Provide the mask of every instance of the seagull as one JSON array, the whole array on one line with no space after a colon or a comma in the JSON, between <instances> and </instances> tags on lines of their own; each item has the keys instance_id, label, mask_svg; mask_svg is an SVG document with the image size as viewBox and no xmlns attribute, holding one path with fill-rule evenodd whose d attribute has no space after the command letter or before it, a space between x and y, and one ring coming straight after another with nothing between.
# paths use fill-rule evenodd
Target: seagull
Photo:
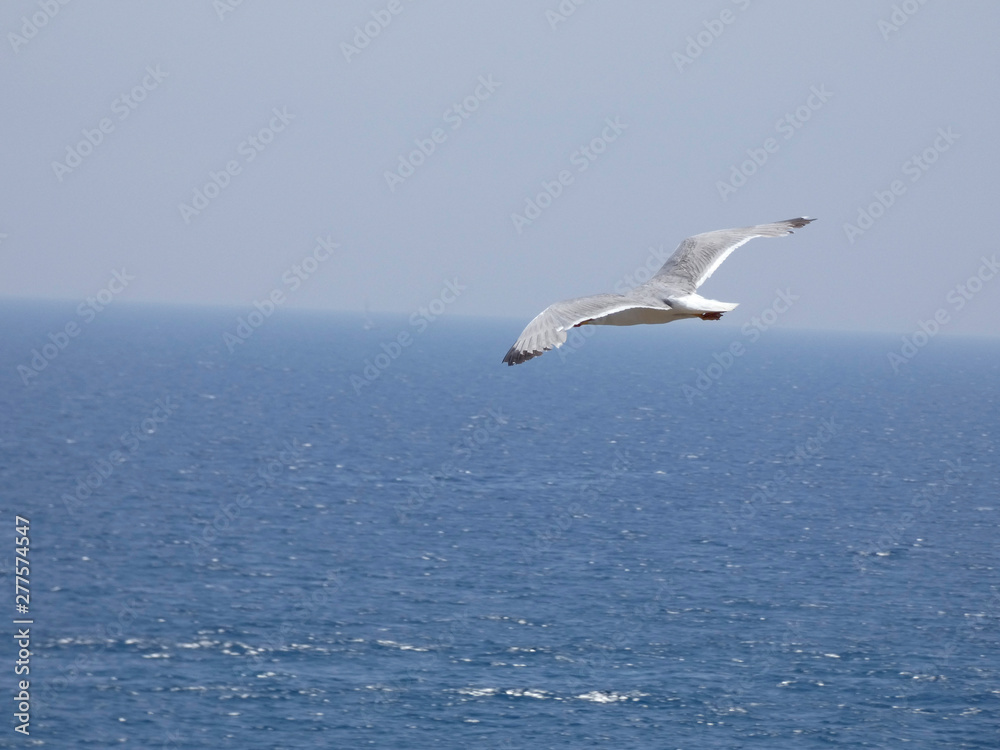
<instances>
[{"instance_id":1,"label":"seagull","mask_svg":"<svg viewBox=\"0 0 1000 750\"><path fill-rule=\"evenodd\" d=\"M558 302L546 308L528 324L502 361L510 366L525 362L565 343L568 329L585 325L607 325L624 326L665 323L684 318L700 318L704 320L719 320L723 313L735 309L738 303L727 303L703 298L695 292L734 250L756 237L778 237L791 234L793 228L801 228L815 219L801 217L793 219L741 228L717 230L692 236L682 241L673 254L650 280L623 295L610 293L575 298Z\"/></svg>"}]
</instances>

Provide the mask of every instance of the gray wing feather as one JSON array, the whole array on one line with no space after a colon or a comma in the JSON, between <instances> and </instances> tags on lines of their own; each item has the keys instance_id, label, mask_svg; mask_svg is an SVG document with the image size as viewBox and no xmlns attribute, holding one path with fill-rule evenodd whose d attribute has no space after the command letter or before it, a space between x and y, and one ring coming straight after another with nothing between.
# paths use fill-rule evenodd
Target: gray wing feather
<instances>
[{"instance_id":1,"label":"gray wing feather","mask_svg":"<svg viewBox=\"0 0 1000 750\"><path fill-rule=\"evenodd\" d=\"M599 294L557 302L545 309L529 323L502 360L509 365L519 364L560 346L566 341L568 330L583 322L636 306L637 302L627 297L617 294Z\"/></svg>"},{"instance_id":2,"label":"gray wing feather","mask_svg":"<svg viewBox=\"0 0 1000 750\"><path fill-rule=\"evenodd\" d=\"M776 237L790 234L792 229L804 226L814 220L802 217L774 223L741 228L718 230L696 235L683 240L673 254L646 285L657 286L664 285L685 293L692 293L706 280L733 251L755 237Z\"/></svg>"}]
</instances>

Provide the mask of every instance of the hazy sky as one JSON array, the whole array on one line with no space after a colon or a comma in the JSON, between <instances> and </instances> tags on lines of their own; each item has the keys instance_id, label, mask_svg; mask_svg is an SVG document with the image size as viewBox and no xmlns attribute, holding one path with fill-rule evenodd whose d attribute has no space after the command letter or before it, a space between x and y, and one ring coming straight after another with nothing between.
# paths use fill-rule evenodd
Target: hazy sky
<instances>
[{"instance_id":1,"label":"hazy sky","mask_svg":"<svg viewBox=\"0 0 1000 750\"><path fill-rule=\"evenodd\" d=\"M785 239L754 241L734 254L701 291L709 297L742 304L720 324L738 325L773 304L778 289L797 296L780 326L910 331L945 309L947 332L994 334L1000 315L1000 268L995 271L1000 115L995 79L1000 67L1000 5L995 2L746 0L674 3L598 0L360 1L192 0L159 3L7 0L0 9L0 154L0 296L83 300L110 288L122 300L250 305L278 291L285 306L411 313L448 290L449 314L530 317L557 299L610 290L654 266L688 234L808 215L820 220Z\"/></svg>"}]
</instances>

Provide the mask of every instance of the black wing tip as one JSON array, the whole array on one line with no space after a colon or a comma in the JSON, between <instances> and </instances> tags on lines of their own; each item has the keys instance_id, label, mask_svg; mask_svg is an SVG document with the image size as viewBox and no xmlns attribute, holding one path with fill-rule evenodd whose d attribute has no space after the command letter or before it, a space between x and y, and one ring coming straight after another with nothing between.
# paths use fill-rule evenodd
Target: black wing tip
<instances>
[{"instance_id":1,"label":"black wing tip","mask_svg":"<svg viewBox=\"0 0 1000 750\"><path fill-rule=\"evenodd\" d=\"M515 345L508 351L503 360L509 367L517 364L521 364L535 357L541 356L544 352L540 351L526 351L518 350Z\"/></svg>"},{"instance_id":2,"label":"black wing tip","mask_svg":"<svg viewBox=\"0 0 1000 750\"><path fill-rule=\"evenodd\" d=\"M816 220L815 218L801 217L787 220L779 223L785 224L793 228L800 228Z\"/></svg>"}]
</instances>

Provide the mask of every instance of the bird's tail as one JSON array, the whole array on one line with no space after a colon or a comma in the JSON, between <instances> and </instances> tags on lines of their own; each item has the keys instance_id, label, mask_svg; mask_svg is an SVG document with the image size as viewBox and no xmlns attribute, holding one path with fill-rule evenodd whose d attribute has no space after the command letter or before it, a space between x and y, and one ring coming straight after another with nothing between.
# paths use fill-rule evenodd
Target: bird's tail
<instances>
[{"instance_id":1,"label":"bird's tail","mask_svg":"<svg viewBox=\"0 0 1000 750\"><path fill-rule=\"evenodd\" d=\"M704 298L696 294L689 294L684 296L672 297L667 300L671 307L682 312L697 314L708 312L727 312L736 308L739 303L728 303Z\"/></svg>"}]
</instances>

